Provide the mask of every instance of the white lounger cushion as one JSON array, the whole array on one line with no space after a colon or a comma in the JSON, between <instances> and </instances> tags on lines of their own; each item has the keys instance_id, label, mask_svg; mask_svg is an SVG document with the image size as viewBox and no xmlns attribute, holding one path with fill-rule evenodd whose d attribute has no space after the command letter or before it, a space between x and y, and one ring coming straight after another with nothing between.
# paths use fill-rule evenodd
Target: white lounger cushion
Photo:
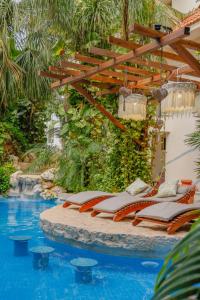
<instances>
[{"instance_id":1,"label":"white lounger cushion","mask_svg":"<svg viewBox=\"0 0 200 300\"><path fill-rule=\"evenodd\" d=\"M161 203L159 202L176 202L181 199L184 195L182 194L178 194L175 196L170 196L163 198L164 197L159 197L156 195L152 197L144 198L148 200L153 200L153 201Z\"/></svg>"},{"instance_id":2,"label":"white lounger cushion","mask_svg":"<svg viewBox=\"0 0 200 300\"><path fill-rule=\"evenodd\" d=\"M110 198L98 204L93 207L94 210L98 210L111 213L114 213L127 206L132 204L141 202L146 201L154 201L159 203L162 202L172 202L177 201L183 197L183 195L181 194L179 194L173 197L163 198L154 197L142 198L146 193L141 193L137 195L133 196L127 193L122 193L124 194L121 194L116 197Z\"/></svg>"},{"instance_id":3,"label":"white lounger cushion","mask_svg":"<svg viewBox=\"0 0 200 300\"><path fill-rule=\"evenodd\" d=\"M64 194L59 195L60 199L64 200L70 203L70 202L76 204L81 205L93 199L103 196L108 196L113 197L116 195L110 193L99 191L86 191L82 192L75 194L69 197L66 193L66 197L65 198Z\"/></svg>"},{"instance_id":4,"label":"white lounger cushion","mask_svg":"<svg viewBox=\"0 0 200 300\"><path fill-rule=\"evenodd\" d=\"M141 193L134 196L126 192L124 192L120 194L119 195L112 198L107 199L98 204L93 207L94 210L98 210L111 213L114 213L127 206L133 203L136 203L144 201L152 201L153 197L145 198L141 198L147 193Z\"/></svg>"},{"instance_id":5,"label":"white lounger cushion","mask_svg":"<svg viewBox=\"0 0 200 300\"><path fill-rule=\"evenodd\" d=\"M183 213L198 209L200 209L200 204L184 204L173 202L164 202L166 203L161 203L150 206L142 210L135 215L138 217L142 217L159 220L163 221L168 222L172 220L177 216L182 214Z\"/></svg>"}]
</instances>

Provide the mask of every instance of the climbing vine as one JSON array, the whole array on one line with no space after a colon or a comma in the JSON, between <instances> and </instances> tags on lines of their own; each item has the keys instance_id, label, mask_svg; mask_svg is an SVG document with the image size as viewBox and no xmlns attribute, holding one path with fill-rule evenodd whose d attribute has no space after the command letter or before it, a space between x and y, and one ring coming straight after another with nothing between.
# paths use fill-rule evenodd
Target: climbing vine
<instances>
[{"instance_id":1,"label":"climbing vine","mask_svg":"<svg viewBox=\"0 0 200 300\"><path fill-rule=\"evenodd\" d=\"M128 130L122 132L111 123L101 114L96 109L92 107L80 96L76 92L72 91L68 101L68 108L67 112L62 111L61 115L65 124L63 125L62 134L64 145L63 155L61 156L58 174L58 183L65 187L67 190L76 192L82 190L88 189L113 191L121 191L138 177L147 182L151 182L151 162L152 156L151 133L149 129L155 125L153 117L155 112L155 108L149 105L148 112L148 118L143 121L122 121ZM116 113L117 103L116 97L110 97L102 99L97 99L112 113Z\"/></svg>"}]
</instances>

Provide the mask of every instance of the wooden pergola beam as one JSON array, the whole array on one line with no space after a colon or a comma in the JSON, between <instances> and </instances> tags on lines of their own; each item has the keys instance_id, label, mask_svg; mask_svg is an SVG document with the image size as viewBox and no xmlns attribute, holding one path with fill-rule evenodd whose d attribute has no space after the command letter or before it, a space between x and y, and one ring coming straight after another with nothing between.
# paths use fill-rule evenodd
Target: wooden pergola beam
<instances>
[{"instance_id":1,"label":"wooden pergola beam","mask_svg":"<svg viewBox=\"0 0 200 300\"><path fill-rule=\"evenodd\" d=\"M114 68L118 70L127 71L129 73L137 74L141 75L145 75L149 76L154 74L156 73L146 70L137 68L132 66L123 65L119 65ZM76 55L75 53L75 59L76 59L82 62L91 64L95 65L99 65L105 61L105 60L87 56L77 53ZM114 53L116 54L115 57L119 56L121 54Z\"/></svg>"},{"instance_id":2,"label":"wooden pergola beam","mask_svg":"<svg viewBox=\"0 0 200 300\"><path fill-rule=\"evenodd\" d=\"M198 76L196 77L200 76L189 66L183 66L185 67L178 68L175 70L171 72L171 73L167 78L167 80L169 80L174 77L177 76L184 74L187 74L185 75L189 74L193 76Z\"/></svg>"},{"instance_id":3,"label":"wooden pergola beam","mask_svg":"<svg viewBox=\"0 0 200 300\"><path fill-rule=\"evenodd\" d=\"M161 32L148 27L148 28L143 26L139 24L132 24L129 28L129 33L137 33L141 35L151 37L149 38L154 38L154 39L158 37L162 37L162 36L167 34L162 32ZM180 39L179 42L187 48L195 50L200 50L200 43L191 40L185 39Z\"/></svg>"},{"instance_id":4,"label":"wooden pergola beam","mask_svg":"<svg viewBox=\"0 0 200 300\"><path fill-rule=\"evenodd\" d=\"M185 39L181 39L179 42L184 46L187 48L194 50L200 51L200 43L190 40L187 39L183 40Z\"/></svg>"},{"instance_id":5,"label":"wooden pergola beam","mask_svg":"<svg viewBox=\"0 0 200 300\"><path fill-rule=\"evenodd\" d=\"M49 78L62 80L63 79L67 77L65 76L60 74L52 73L45 71L40 71L39 74L40 76Z\"/></svg>"},{"instance_id":6,"label":"wooden pergola beam","mask_svg":"<svg viewBox=\"0 0 200 300\"><path fill-rule=\"evenodd\" d=\"M66 78L57 82L52 83L51 87L54 88L60 87L64 85L69 84L75 83L81 80L92 76L105 70L109 68L111 68L137 57L142 56L142 55L160 48L166 45L174 43L181 38L189 35L190 31L188 27L184 27L163 37L148 44L144 45L139 48L129 52L125 54L123 54L116 58L107 61L96 67L91 68L91 70L85 72L77 76L73 77Z\"/></svg>"},{"instance_id":7,"label":"wooden pergola beam","mask_svg":"<svg viewBox=\"0 0 200 300\"><path fill-rule=\"evenodd\" d=\"M164 34L165 36L166 34L167 33L163 33L163 32L152 29L153 28L143 26L137 23L135 23L129 26L129 33L136 33L146 37L149 37L155 39L159 37L162 38ZM175 30L174 32L176 32Z\"/></svg>"},{"instance_id":8,"label":"wooden pergola beam","mask_svg":"<svg viewBox=\"0 0 200 300\"><path fill-rule=\"evenodd\" d=\"M83 71L87 71L92 67L85 65L76 63L69 61L61 61L60 63L62 67L67 68L77 69Z\"/></svg>"},{"instance_id":9,"label":"wooden pergola beam","mask_svg":"<svg viewBox=\"0 0 200 300\"><path fill-rule=\"evenodd\" d=\"M198 61L188 50L183 47L181 43L175 43L177 44L171 45L172 49L176 51L181 57L183 57L186 63L200 76L200 63Z\"/></svg>"},{"instance_id":10,"label":"wooden pergola beam","mask_svg":"<svg viewBox=\"0 0 200 300\"><path fill-rule=\"evenodd\" d=\"M96 47L94 47L89 50L89 52L93 54L104 56L115 58L120 56L121 54L115 52L110 50L98 48ZM140 58L134 58L136 59L131 59L130 62L135 64L140 65L147 67L149 67L157 69L161 69L161 64L158 62L144 60ZM175 69L177 67L166 64L162 64L162 69L167 71L171 71ZM154 74L150 74L148 75L152 75Z\"/></svg>"},{"instance_id":11,"label":"wooden pergola beam","mask_svg":"<svg viewBox=\"0 0 200 300\"><path fill-rule=\"evenodd\" d=\"M92 80L99 81L105 83L109 83L113 84L122 85L123 83L123 81L115 78L109 77L99 75L95 75L88 78L86 79L90 81ZM60 72L59 71L68 75L74 76L78 76L83 73L80 72L82 71L76 70L61 68L53 66L49 66L49 70L51 71L55 71ZM66 79L67 79L65 75L64 81Z\"/></svg>"},{"instance_id":12,"label":"wooden pergola beam","mask_svg":"<svg viewBox=\"0 0 200 300\"><path fill-rule=\"evenodd\" d=\"M107 89L97 92L96 95L99 96L107 95L112 94L118 94L119 92L119 88L117 87L115 87L111 89ZM138 88L142 90L148 90L149 88L149 86L141 85L130 83L127 87L132 89L137 88Z\"/></svg>"},{"instance_id":13,"label":"wooden pergola beam","mask_svg":"<svg viewBox=\"0 0 200 300\"><path fill-rule=\"evenodd\" d=\"M83 80L82 79L81 83L88 84L90 84L95 87L104 89L108 89L113 87L113 84L111 83L95 82L91 80L91 78ZM52 71L57 72L62 74L73 75L77 75L81 73L78 71L70 70L66 70L66 69L54 66L49 66L49 70ZM40 74L42 76L54 78L53 76L49 75L53 73L45 72L41 71ZM56 74L56 75L60 76L57 74ZM67 77L65 76L64 76L65 78Z\"/></svg>"},{"instance_id":14,"label":"wooden pergola beam","mask_svg":"<svg viewBox=\"0 0 200 300\"><path fill-rule=\"evenodd\" d=\"M109 112L105 109L103 105L99 104L93 97L90 93L89 93L82 87L77 83L71 83L72 87L78 91L79 93L80 94L85 97L88 101L90 103L93 105L104 115L117 127L123 131L127 130L126 129L126 127L118 120Z\"/></svg>"},{"instance_id":15,"label":"wooden pergola beam","mask_svg":"<svg viewBox=\"0 0 200 300\"><path fill-rule=\"evenodd\" d=\"M181 43L180 40L179 42L173 43L170 44L170 47L179 54L180 57L182 57L183 61L186 63L200 76L200 64L196 58L186 49L184 47ZM159 38L160 39L167 36L167 34L153 29L144 27L144 26L137 24L136 23L133 27L134 32L136 32L142 34L146 36L149 36L155 39Z\"/></svg>"},{"instance_id":16,"label":"wooden pergola beam","mask_svg":"<svg viewBox=\"0 0 200 300\"><path fill-rule=\"evenodd\" d=\"M118 38L116 38L112 36L109 37L109 42L112 44L117 45L124 48L131 50L134 50L140 47L142 45L132 42L134 41L128 41ZM184 59L178 55L176 55L176 54L164 51L161 52L160 50L154 50L156 51L152 51L152 54L159 57L162 56L165 58L172 60L178 61L180 62L184 62Z\"/></svg>"},{"instance_id":17,"label":"wooden pergola beam","mask_svg":"<svg viewBox=\"0 0 200 300\"><path fill-rule=\"evenodd\" d=\"M100 72L100 74L121 79L123 80L136 81L141 79L141 77L136 76L128 74L125 74L121 72L118 72L110 70L107 70ZM86 71L91 70L92 67L87 65L77 64L79 63L74 63L67 61L62 61L61 64L64 67L68 67L76 69L83 71Z\"/></svg>"},{"instance_id":18,"label":"wooden pergola beam","mask_svg":"<svg viewBox=\"0 0 200 300\"><path fill-rule=\"evenodd\" d=\"M151 77L142 79L139 81L138 81L136 85L134 83L130 83L129 87L132 88L140 88L140 86L143 86L148 85L152 83L152 84L156 82L160 82L162 78L161 79L161 74L156 74L158 75L155 75Z\"/></svg>"}]
</instances>

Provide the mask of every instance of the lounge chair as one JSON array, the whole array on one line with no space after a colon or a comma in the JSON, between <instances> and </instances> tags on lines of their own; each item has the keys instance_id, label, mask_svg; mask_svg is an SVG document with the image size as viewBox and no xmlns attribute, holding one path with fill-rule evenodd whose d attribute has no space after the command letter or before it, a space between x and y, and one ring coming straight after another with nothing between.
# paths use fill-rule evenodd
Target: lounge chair
<instances>
[{"instance_id":1,"label":"lounge chair","mask_svg":"<svg viewBox=\"0 0 200 300\"><path fill-rule=\"evenodd\" d=\"M129 194L124 195L120 195L106 200L94 206L91 214L92 218L101 213L109 213L114 214L113 221L119 221L128 215L134 212L139 211L149 206L162 202L173 202L184 203L188 204L193 202L195 192L195 188L193 185L188 191L183 194L178 194L174 197L160 198L156 197L156 193L141 196L140 194L133 196Z\"/></svg>"},{"instance_id":2,"label":"lounge chair","mask_svg":"<svg viewBox=\"0 0 200 300\"><path fill-rule=\"evenodd\" d=\"M123 197L130 195L129 193L125 191L118 194L106 193L107 192L97 191L84 191L70 196L66 193L65 193L59 195L59 199L66 201L63 205L64 209L72 205L80 206L79 210L80 212L84 212L90 209L97 204L109 198L118 197L120 196ZM155 187L151 188L151 193L152 195L156 194L158 188L160 184L161 183L156 183ZM147 192L145 193L140 193L139 196L141 197L146 194L147 194Z\"/></svg>"},{"instance_id":3,"label":"lounge chair","mask_svg":"<svg viewBox=\"0 0 200 300\"><path fill-rule=\"evenodd\" d=\"M146 221L155 223L167 226L167 230L168 234L172 234L183 225L190 221L200 217L200 204L185 204L170 202L166 202L164 203L160 203L144 209L137 213L134 220L132 224L135 226L142 222L142 221Z\"/></svg>"},{"instance_id":4,"label":"lounge chair","mask_svg":"<svg viewBox=\"0 0 200 300\"><path fill-rule=\"evenodd\" d=\"M98 203L108 198L116 196L113 194L100 191L83 191L85 192L80 192L71 196L68 196L68 195L64 193L60 195L59 196L60 199L65 201L63 205L64 208L66 208L72 205L80 206L79 211L82 212L89 210L91 208Z\"/></svg>"}]
</instances>

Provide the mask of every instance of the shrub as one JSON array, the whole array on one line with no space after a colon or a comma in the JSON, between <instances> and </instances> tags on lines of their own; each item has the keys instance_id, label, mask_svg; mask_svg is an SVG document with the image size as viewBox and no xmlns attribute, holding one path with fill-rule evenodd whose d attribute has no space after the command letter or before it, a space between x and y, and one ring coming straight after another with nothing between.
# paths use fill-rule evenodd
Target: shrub
<instances>
[{"instance_id":1,"label":"shrub","mask_svg":"<svg viewBox=\"0 0 200 300\"><path fill-rule=\"evenodd\" d=\"M10 186L10 176L15 170L15 169L12 164L8 163L1 166L0 167L0 194L5 194L8 190Z\"/></svg>"}]
</instances>

